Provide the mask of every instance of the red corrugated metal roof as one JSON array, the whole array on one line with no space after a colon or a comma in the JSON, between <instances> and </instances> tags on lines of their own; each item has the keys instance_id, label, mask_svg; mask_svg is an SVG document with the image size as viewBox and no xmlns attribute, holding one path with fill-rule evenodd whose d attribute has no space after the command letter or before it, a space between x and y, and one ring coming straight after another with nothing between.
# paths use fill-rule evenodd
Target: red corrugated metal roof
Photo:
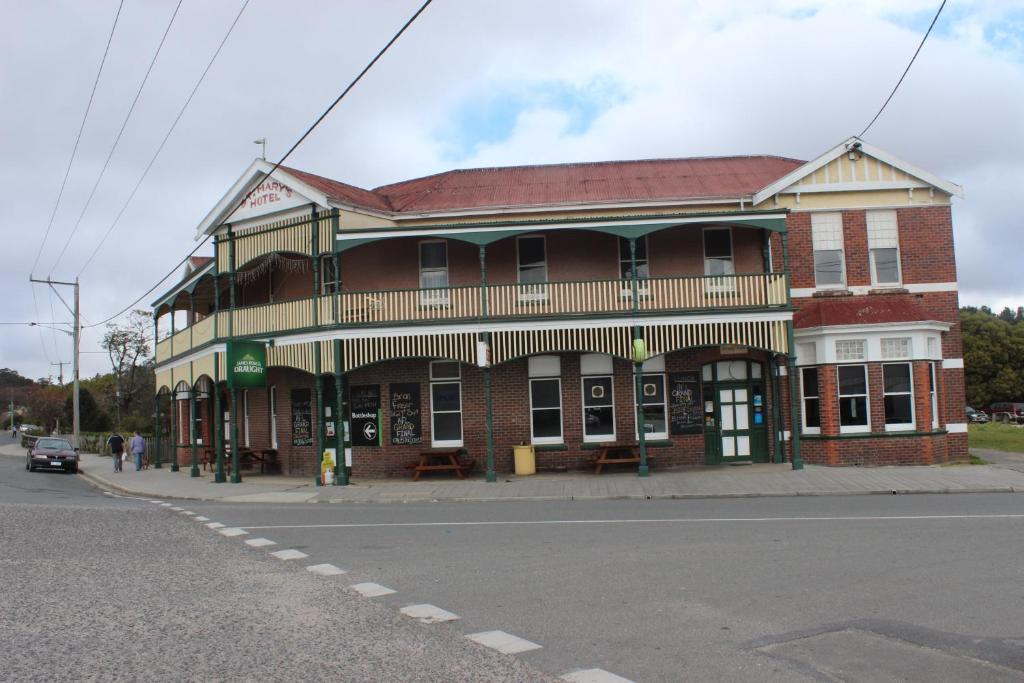
<instances>
[{"instance_id":1,"label":"red corrugated metal roof","mask_svg":"<svg viewBox=\"0 0 1024 683\"><path fill-rule=\"evenodd\" d=\"M370 191L294 169L281 167L336 201L359 207L387 211L412 213L475 209L597 203L730 198L750 195L802 165L804 161L774 156L738 156L582 163L456 170L382 186Z\"/></svg>"},{"instance_id":2,"label":"red corrugated metal roof","mask_svg":"<svg viewBox=\"0 0 1024 683\"><path fill-rule=\"evenodd\" d=\"M213 257L201 256L190 256L189 260L194 271L201 268L213 261Z\"/></svg>"},{"instance_id":3,"label":"red corrugated metal roof","mask_svg":"<svg viewBox=\"0 0 1024 683\"><path fill-rule=\"evenodd\" d=\"M794 327L799 328L813 328L817 327L927 321L938 320L938 316L930 312L908 295L871 295L821 299L802 305L794 315Z\"/></svg>"}]
</instances>

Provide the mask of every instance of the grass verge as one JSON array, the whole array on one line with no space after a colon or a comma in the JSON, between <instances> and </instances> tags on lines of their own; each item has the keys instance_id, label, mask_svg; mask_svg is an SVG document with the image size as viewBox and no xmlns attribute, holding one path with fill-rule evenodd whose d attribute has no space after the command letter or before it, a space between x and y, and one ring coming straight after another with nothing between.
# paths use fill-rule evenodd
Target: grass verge
<instances>
[{"instance_id":1,"label":"grass verge","mask_svg":"<svg viewBox=\"0 0 1024 683\"><path fill-rule=\"evenodd\" d=\"M994 423L986 424L970 424L968 430L968 442L970 448L975 448L1014 452L1024 452L1024 427L1014 425Z\"/></svg>"}]
</instances>

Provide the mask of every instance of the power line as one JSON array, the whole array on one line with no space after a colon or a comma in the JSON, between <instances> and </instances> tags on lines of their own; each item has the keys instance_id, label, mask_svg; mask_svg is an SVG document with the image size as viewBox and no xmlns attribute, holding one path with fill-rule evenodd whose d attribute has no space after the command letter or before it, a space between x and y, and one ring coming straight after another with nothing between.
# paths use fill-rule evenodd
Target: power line
<instances>
[{"instance_id":1,"label":"power line","mask_svg":"<svg viewBox=\"0 0 1024 683\"><path fill-rule=\"evenodd\" d=\"M880 109L858 137L862 138L873 125L883 112L899 88L916 59L938 19L946 3L946 0L942 1L933 19L916 50L900 78Z\"/></svg>"},{"instance_id":2,"label":"power line","mask_svg":"<svg viewBox=\"0 0 1024 683\"><path fill-rule=\"evenodd\" d=\"M249 191L231 211L225 214L229 216L245 203L255 190L281 166L294 151L312 132L402 35L433 1L426 0L419 8L378 52L340 94L301 136L298 140ZM89 326L93 327L110 322L130 309L155 290L208 241L212 233L210 233L169 272L148 290L130 304L115 314L104 320Z\"/></svg>"},{"instance_id":3,"label":"power line","mask_svg":"<svg viewBox=\"0 0 1024 683\"><path fill-rule=\"evenodd\" d=\"M157 47L116 137L106 158L103 166L98 176L74 226L56 260L50 270L50 277L57 267L81 224L110 163L111 159L115 152L155 64L182 4L183 0L179 0Z\"/></svg>"},{"instance_id":4,"label":"power line","mask_svg":"<svg viewBox=\"0 0 1024 683\"><path fill-rule=\"evenodd\" d=\"M123 5L125 0L121 0L111 28L101 62L95 78L85 111L82 119L74 145L57 198L55 203L42 241L30 271L30 275L34 275L35 268L38 263L53 225L54 219L62 198L84 129L105 63Z\"/></svg>"},{"instance_id":5,"label":"power line","mask_svg":"<svg viewBox=\"0 0 1024 683\"><path fill-rule=\"evenodd\" d=\"M169 129L132 190L119 212L79 271L79 278L90 264L120 220L122 216L134 198L138 190L150 171L189 105L242 15L250 1L245 1L191 92L175 118Z\"/></svg>"}]
</instances>

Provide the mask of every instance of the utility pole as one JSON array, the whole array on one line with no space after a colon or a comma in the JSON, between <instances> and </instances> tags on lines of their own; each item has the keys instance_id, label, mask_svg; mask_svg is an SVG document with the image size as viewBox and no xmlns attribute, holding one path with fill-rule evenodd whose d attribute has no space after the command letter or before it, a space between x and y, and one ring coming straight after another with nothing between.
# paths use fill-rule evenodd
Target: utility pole
<instances>
[{"instance_id":1,"label":"utility pole","mask_svg":"<svg viewBox=\"0 0 1024 683\"><path fill-rule=\"evenodd\" d=\"M70 362L64 361L60 361L56 362L52 362L50 366L59 366L59 383L63 388L64 382L63 369L63 365L70 364Z\"/></svg>"},{"instance_id":2,"label":"utility pole","mask_svg":"<svg viewBox=\"0 0 1024 683\"><path fill-rule=\"evenodd\" d=\"M79 283L77 277L74 282L55 281L48 278L44 279L36 279L30 276L30 282L44 283L52 287L56 285L73 287L74 294L73 311L73 329L72 334L73 342L73 447L80 448L80 397L79 367L80 345L80 300Z\"/></svg>"},{"instance_id":3,"label":"utility pole","mask_svg":"<svg viewBox=\"0 0 1024 683\"><path fill-rule=\"evenodd\" d=\"M13 388L10 393L9 413L12 433L16 433L15 426L15 408L13 398Z\"/></svg>"}]
</instances>

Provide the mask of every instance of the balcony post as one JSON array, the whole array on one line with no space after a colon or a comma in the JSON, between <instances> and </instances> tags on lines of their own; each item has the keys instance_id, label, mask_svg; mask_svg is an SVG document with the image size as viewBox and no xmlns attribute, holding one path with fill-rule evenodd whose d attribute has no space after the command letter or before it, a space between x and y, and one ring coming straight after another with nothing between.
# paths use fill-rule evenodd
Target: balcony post
<instances>
[{"instance_id":1,"label":"balcony post","mask_svg":"<svg viewBox=\"0 0 1024 683\"><path fill-rule=\"evenodd\" d=\"M189 333L190 331L189 340L189 349L191 350L194 346L194 332L195 316L194 293L189 291L188 296L189 306L188 321Z\"/></svg>"},{"instance_id":2,"label":"balcony post","mask_svg":"<svg viewBox=\"0 0 1024 683\"><path fill-rule=\"evenodd\" d=\"M213 422L213 429L215 464L214 483L224 483L226 479L224 468L224 445L223 422L223 411L221 401L219 370L219 353L214 353L214 386L213 409L214 413Z\"/></svg>"},{"instance_id":3,"label":"balcony post","mask_svg":"<svg viewBox=\"0 0 1024 683\"><path fill-rule=\"evenodd\" d=\"M212 277L213 285L213 336L214 340L219 339L219 323L220 301L220 282L218 273L214 273Z\"/></svg>"},{"instance_id":4,"label":"balcony post","mask_svg":"<svg viewBox=\"0 0 1024 683\"><path fill-rule=\"evenodd\" d=\"M196 411L197 407L195 385L189 388L189 433L191 449L191 460L190 477L199 477L200 473L198 465L197 438L196 437Z\"/></svg>"},{"instance_id":5,"label":"balcony post","mask_svg":"<svg viewBox=\"0 0 1024 683\"><path fill-rule=\"evenodd\" d=\"M792 320L787 320L786 324L788 359L788 382L790 391L791 409L791 429L792 469L797 470L804 469L800 450L801 427L800 410L799 387L796 376L797 371L796 358L794 351L794 328Z\"/></svg>"},{"instance_id":6,"label":"balcony post","mask_svg":"<svg viewBox=\"0 0 1024 683\"><path fill-rule=\"evenodd\" d=\"M487 482L493 483L497 481L495 466L492 381L489 359L478 359L478 363L482 366L484 388L486 443L486 469L485 478ZM480 276L480 319L486 319L488 315L488 303L486 257L486 245L479 245ZM482 340L485 344L486 352L489 353L490 347L490 333L484 331Z\"/></svg>"},{"instance_id":7,"label":"balcony post","mask_svg":"<svg viewBox=\"0 0 1024 683\"><path fill-rule=\"evenodd\" d=\"M341 271L341 256L338 250L338 241L337 239L340 229L339 209L334 208L331 215L332 233L331 248L332 246L332 260L335 278L333 296L333 320L336 325L341 322L339 317L340 309ZM340 355L335 357L340 359Z\"/></svg>"},{"instance_id":8,"label":"balcony post","mask_svg":"<svg viewBox=\"0 0 1024 683\"><path fill-rule=\"evenodd\" d=\"M161 393L157 393L155 397L155 407L154 454L154 469L162 469L160 451L161 446L160 439L161 422L160 403Z\"/></svg>"},{"instance_id":9,"label":"balcony post","mask_svg":"<svg viewBox=\"0 0 1024 683\"><path fill-rule=\"evenodd\" d=\"M788 243L788 233L782 233L781 237L783 253L783 260L784 276L786 296L786 302L787 306L791 304L790 275Z\"/></svg>"},{"instance_id":10,"label":"balcony post","mask_svg":"<svg viewBox=\"0 0 1024 683\"><path fill-rule=\"evenodd\" d=\"M232 338L234 329L234 310L236 306L236 278L235 267L236 263L235 248L235 238L233 230L229 225L227 232L228 236L228 275L229 295L228 338ZM234 410L233 399L231 409ZM234 418L232 418L232 423L234 422Z\"/></svg>"},{"instance_id":11,"label":"balcony post","mask_svg":"<svg viewBox=\"0 0 1024 683\"><path fill-rule=\"evenodd\" d=\"M311 254L313 270L312 322L314 327L319 326L319 304L321 293L320 253L319 236L319 224L317 208L315 204L311 206Z\"/></svg>"},{"instance_id":12,"label":"balcony post","mask_svg":"<svg viewBox=\"0 0 1024 683\"><path fill-rule=\"evenodd\" d=\"M636 350L638 341L642 340L642 331L639 325L634 324L633 329L634 351L634 373L636 404L635 410L640 462L638 469L638 477L649 477L649 469L647 461L647 449L645 429L645 417L643 401L643 359L638 357ZM635 317L639 310L637 269L636 256L636 237L629 237L632 304L632 310L635 323Z\"/></svg>"},{"instance_id":13,"label":"balcony post","mask_svg":"<svg viewBox=\"0 0 1024 683\"><path fill-rule=\"evenodd\" d=\"M174 355L173 342L173 338L175 334L175 307L177 296L171 301L170 310L170 337L172 338L171 347L171 355Z\"/></svg>"},{"instance_id":14,"label":"balcony post","mask_svg":"<svg viewBox=\"0 0 1024 683\"><path fill-rule=\"evenodd\" d=\"M771 231L763 230L762 250L763 270L765 274L762 281L763 289L763 293L765 305L771 305L771 276L772 268L770 250Z\"/></svg>"},{"instance_id":15,"label":"balcony post","mask_svg":"<svg viewBox=\"0 0 1024 683\"><path fill-rule=\"evenodd\" d=\"M321 472L323 460L324 434L324 417L325 413L323 401L323 388L321 342L317 341L314 345L314 382L316 402L316 415L317 421L316 428L313 432L314 445L317 455L317 471L315 485L322 486Z\"/></svg>"},{"instance_id":16,"label":"balcony post","mask_svg":"<svg viewBox=\"0 0 1024 683\"><path fill-rule=\"evenodd\" d=\"M345 376L343 370L342 343L340 339L334 339L333 346L335 363L334 372L335 381L337 414L336 418L335 435L336 461L337 470L335 480L336 485L345 486L349 484L348 474L345 457L345 424L344 399L344 388Z\"/></svg>"},{"instance_id":17,"label":"balcony post","mask_svg":"<svg viewBox=\"0 0 1024 683\"><path fill-rule=\"evenodd\" d=\"M171 436L170 441L171 447L170 472L179 472L177 452L178 446L178 431L177 427L179 415L178 416L179 408L177 398L177 391L176 387L171 390L171 399L170 403L171 411Z\"/></svg>"},{"instance_id":18,"label":"balcony post","mask_svg":"<svg viewBox=\"0 0 1024 683\"><path fill-rule=\"evenodd\" d=\"M240 459L238 439L238 401L237 390L229 384L230 417L229 432L229 436L231 451L232 466L230 479L231 483L240 483L242 479L240 471Z\"/></svg>"}]
</instances>

